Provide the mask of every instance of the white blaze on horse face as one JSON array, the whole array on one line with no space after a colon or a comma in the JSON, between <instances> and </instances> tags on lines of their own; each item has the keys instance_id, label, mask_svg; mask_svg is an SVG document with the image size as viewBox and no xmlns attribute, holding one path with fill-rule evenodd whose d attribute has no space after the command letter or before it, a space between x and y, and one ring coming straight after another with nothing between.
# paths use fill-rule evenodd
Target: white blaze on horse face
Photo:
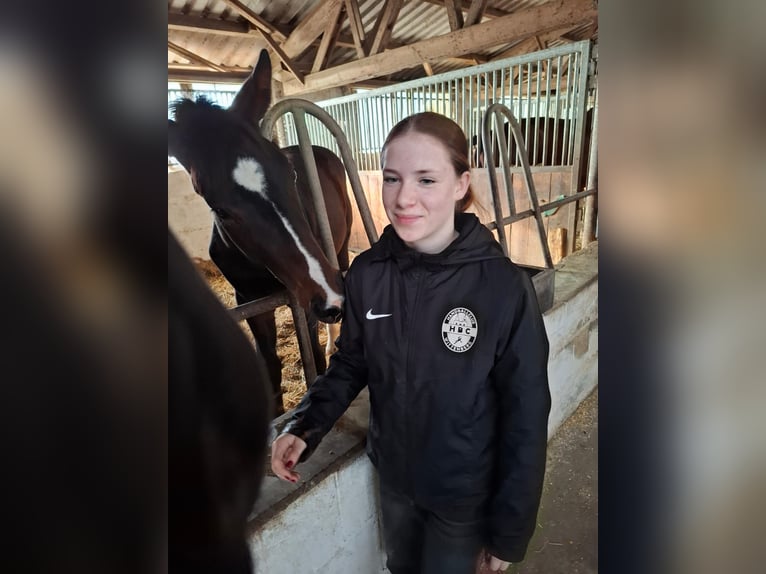
<instances>
[{"instance_id":1,"label":"white blaze on horse face","mask_svg":"<svg viewBox=\"0 0 766 574\"><path fill-rule=\"evenodd\" d=\"M306 260L310 276L325 292L325 301L336 301L343 302L343 296L331 289L323 273L319 263L308 251L303 245L289 222L280 212L267 194L267 184L262 167L254 158L240 157L237 162L232 174L234 181L241 186L256 193L269 202L275 212L294 241L296 246Z\"/></svg>"}]
</instances>

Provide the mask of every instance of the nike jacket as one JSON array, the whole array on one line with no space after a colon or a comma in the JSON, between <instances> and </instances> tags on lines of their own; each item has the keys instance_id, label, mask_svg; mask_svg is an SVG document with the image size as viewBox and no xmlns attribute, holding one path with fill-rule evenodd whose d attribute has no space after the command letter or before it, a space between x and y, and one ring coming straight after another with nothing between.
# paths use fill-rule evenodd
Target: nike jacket
<instances>
[{"instance_id":1,"label":"nike jacket","mask_svg":"<svg viewBox=\"0 0 766 574\"><path fill-rule=\"evenodd\" d=\"M411 498L416 504L455 522L483 517L487 524L486 548L496 557L513 562L522 561L535 526L545 468L550 396L547 375L548 341L532 283L527 274L506 258L489 230L472 214L456 214L457 238L440 254L423 254L407 247L389 225L375 245L354 260L345 279L346 304L340 337L326 373L313 383L284 429L308 443L301 460L306 460L363 387L369 386L371 409L366 451L384 484Z\"/></svg>"}]
</instances>

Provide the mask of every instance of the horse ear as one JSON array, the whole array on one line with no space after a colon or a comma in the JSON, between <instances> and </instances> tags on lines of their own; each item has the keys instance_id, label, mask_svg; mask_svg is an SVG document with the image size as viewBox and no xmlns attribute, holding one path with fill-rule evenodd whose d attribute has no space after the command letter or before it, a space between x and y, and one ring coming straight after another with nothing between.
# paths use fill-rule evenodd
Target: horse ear
<instances>
[{"instance_id":1,"label":"horse ear","mask_svg":"<svg viewBox=\"0 0 766 574\"><path fill-rule=\"evenodd\" d=\"M271 95L271 61L267 50L263 49L256 65L248 78L241 87L229 109L247 121L251 121L257 125L269 107Z\"/></svg>"}]
</instances>

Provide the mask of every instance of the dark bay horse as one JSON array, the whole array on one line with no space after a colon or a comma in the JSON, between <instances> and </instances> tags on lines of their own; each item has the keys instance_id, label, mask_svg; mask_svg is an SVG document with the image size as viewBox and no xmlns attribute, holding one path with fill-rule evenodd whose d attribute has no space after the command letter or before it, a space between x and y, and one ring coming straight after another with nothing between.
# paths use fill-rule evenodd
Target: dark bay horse
<instances>
[{"instance_id":1,"label":"dark bay horse","mask_svg":"<svg viewBox=\"0 0 766 574\"><path fill-rule=\"evenodd\" d=\"M171 572L197 573L224 572L235 574L251 574L252 564L246 537L246 525L261 484L266 457L272 400L265 368L242 331L206 284L173 235L168 231L168 382L169 412L168 427L169 449L168 560Z\"/></svg>"},{"instance_id":2,"label":"dark bay horse","mask_svg":"<svg viewBox=\"0 0 766 574\"><path fill-rule=\"evenodd\" d=\"M223 109L202 98L196 100L182 99L172 105L175 121L169 120L168 154L176 157L189 173L195 191L204 198L214 214L214 223L209 251L211 258L234 288L237 302L243 303L272 294L286 287L307 311L317 372L322 374L326 367L325 351L318 344L317 319L327 323L340 321L343 301L342 272L348 269L348 251L352 213L346 185L346 173L340 160L326 148L313 147L340 269L333 269L318 242L319 232L305 168L297 146L282 149L261 134L257 125L269 107L271 96L271 65L267 50L262 50L257 64L228 109ZM267 366L275 400L275 415L282 413L281 363L276 352L276 325L273 311L252 317L247 321Z\"/></svg>"}]
</instances>

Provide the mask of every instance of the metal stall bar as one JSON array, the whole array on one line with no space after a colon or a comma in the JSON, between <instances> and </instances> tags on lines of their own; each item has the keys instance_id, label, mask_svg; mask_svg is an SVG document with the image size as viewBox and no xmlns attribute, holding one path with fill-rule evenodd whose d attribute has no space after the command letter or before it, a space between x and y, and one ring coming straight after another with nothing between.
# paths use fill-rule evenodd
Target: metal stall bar
<instances>
[{"instance_id":1,"label":"metal stall bar","mask_svg":"<svg viewBox=\"0 0 766 574\"><path fill-rule=\"evenodd\" d=\"M596 82L593 113L588 172L587 189L595 192L595 188L597 172L598 148L598 85ZM587 246L591 241L594 219L595 205L595 197L589 196L585 202L585 209L582 239L581 243L583 247Z\"/></svg>"},{"instance_id":2,"label":"metal stall bar","mask_svg":"<svg viewBox=\"0 0 766 574\"><path fill-rule=\"evenodd\" d=\"M588 78L588 64L590 60L591 46L588 42L583 48L582 52L575 54L580 65L575 68L578 74L577 79L577 97L573 96L574 118L576 119L575 132L573 139L572 179L570 195L583 190L579 188L583 165L584 140L587 100ZM572 253L575 247L576 227L576 210L574 210L568 221L568 226L572 231L567 238L567 252Z\"/></svg>"},{"instance_id":3,"label":"metal stall bar","mask_svg":"<svg viewBox=\"0 0 766 574\"><path fill-rule=\"evenodd\" d=\"M435 109L442 102L426 102L428 97L444 97L440 86L453 82L465 106L464 112L458 107L447 113L460 124L466 134L469 144L473 141L473 136L481 137L481 117L476 114L484 111L484 107L490 103L482 95L481 80L492 78L491 72L502 71L501 86L505 81L505 73L509 73L508 87L502 86L503 102L507 91L508 106L515 110L518 117L527 116L521 108L525 100L530 99L531 93L523 94L521 80L514 91L514 79L523 80L523 71L531 63L533 69L538 69L546 62L546 86L560 93L561 82L552 87L552 63L559 60L558 79L564 80L560 66L562 59L583 50L588 41L584 41L550 48L533 53L488 63L462 70L458 70L320 102L319 106L325 108L334 117L339 117L341 105L354 103L366 118L371 118L372 100L389 94L405 97L409 108L406 114L397 107L396 117L389 118L395 123L409 115L423 110L430 105ZM358 166L363 169L379 169L374 152L378 150L380 142L375 142L374 126L365 124L362 134L365 141L360 141L353 151ZM561 108L564 99L559 93L552 96ZM560 118L561 110L554 111L556 119ZM527 77L528 90L534 89ZM547 104L545 113L550 115L550 106ZM546 103L551 96L546 89ZM562 152L558 158L561 165L563 158ZM552 139L549 131L547 139ZM510 133L508 139L510 145Z\"/></svg>"},{"instance_id":4,"label":"metal stall bar","mask_svg":"<svg viewBox=\"0 0 766 574\"><path fill-rule=\"evenodd\" d=\"M235 321L239 322L259 314L273 310L287 304L291 309L302 362L304 369L304 374L307 387L317 378L316 366L310 342L310 333L306 316L297 300L286 289L275 294L248 302L228 309L229 314Z\"/></svg>"},{"instance_id":5,"label":"metal stall bar","mask_svg":"<svg viewBox=\"0 0 766 574\"><path fill-rule=\"evenodd\" d=\"M539 142L540 136L540 123L542 119L540 100L541 78L541 64L538 60L536 68L536 82L535 105L535 123L533 157L537 165L539 156L538 153L539 145L542 145L542 142Z\"/></svg>"},{"instance_id":6,"label":"metal stall bar","mask_svg":"<svg viewBox=\"0 0 766 574\"><path fill-rule=\"evenodd\" d=\"M500 134L504 133L501 115L509 122L523 170L526 185L532 207L533 215L536 219L544 256L548 268L553 268L553 263L547 241L547 237L532 176L526 147L519 124L512 112L504 104L495 103L486 110L482 124L482 138L485 146L490 140L491 135L490 130L493 118L496 126L495 135L502 143L504 138ZM510 258L510 248L505 237L505 225L494 163L490 161L488 165L490 187L492 192L498 236L506 256ZM507 179L505 187L510 207L514 205L513 190ZM502 153L501 161L506 168L509 161L507 153ZM511 216L516 215L514 207L511 207ZM500 147L504 147L501 142Z\"/></svg>"},{"instance_id":7,"label":"metal stall bar","mask_svg":"<svg viewBox=\"0 0 766 574\"><path fill-rule=\"evenodd\" d=\"M267 112L262 121L261 128L262 133L267 137L272 133L277 120L281 116L296 109L300 109L320 120L335 138L341 153L341 157L347 172L368 239L371 245L377 241L378 237L361 183L356 165L349 145L343 132L329 113L317 105L306 100L296 99L288 99L280 102L274 106ZM316 188L319 192L318 199L324 212L324 202L320 188ZM313 164L313 153L310 158Z\"/></svg>"},{"instance_id":8,"label":"metal stall bar","mask_svg":"<svg viewBox=\"0 0 766 574\"><path fill-rule=\"evenodd\" d=\"M295 107L290 109L293 115L301 153L311 188L314 208L319 226L320 236L326 256L335 269L339 267L333 239L320 182L310 138L306 125L305 111L300 107ZM264 132L265 137L270 138L272 131ZM264 124L263 130L267 129Z\"/></svg>"},{"instance_id":9,"label":"metal stall bar","mask_svg":"<svg viewBox=\"0 0 766 574\"><path fill-rule=\"evenodd\" d=\"M484 116L482 137L487 141L490 137L490 129L493 117L498 125L501 113L506 117L511 125L511 131L516 141L517 148L521 150L525 181L533 208L519 213L515 212L512 187L506 184L506 193L508 197L510 209L510 216L503 216L496 171L493 164L488 164L489 180L492 193L495 215L495 222L488 223L487 227L491 230L498 230L499 240L506 255L509 256L510 251L505 238L504 227L529 217L535 217L538 224L538 229L546 262L549 268L553 267L544 226L542 222L541 211L528 162L526 150L518 123L508 108L501 104L492 104ZM564 205L586 198L590 200L597 192L597 188L593 187L591 182L588 189L549 203L544 206L546 210L555 209ZM509 161L507 150L501 156L502 166L506 169ZM595 164L592 164L590 176L595 179ZM597 126L595 122L597 111L594 111L594 137ZM595 147L597 143L592 140L591 147ZM499 138L497 127L494 135Z\"/></svg>"},{"instance_id":10,"label":"metal stall bar","mask_svg":"<svg viewBox=\"0 0 766 574\"><path fill-rule=\"evenodd\" d=\"M542 160L542 165L548 165L549 159L553 163L552 158L548 158L548 144L550 108L550 83L552 67L551 59L549 57L546 61L545 70L546 86L546 100L544 122L543 149Z\"/></svg>"},{"instance_id":11,"label":"metal stall bar","mask_svg":"<svg viewBox=\"0 0 766 574\"><path fill-rule=\"evenodd\" d=\"M288 292L285 290L270 296L261 298L233 307L228 310L231 317L237 322L245 320L255 315L270 311L282 305L288 305L290 301L290 297Z\"/></svg>"}]
</instances>

